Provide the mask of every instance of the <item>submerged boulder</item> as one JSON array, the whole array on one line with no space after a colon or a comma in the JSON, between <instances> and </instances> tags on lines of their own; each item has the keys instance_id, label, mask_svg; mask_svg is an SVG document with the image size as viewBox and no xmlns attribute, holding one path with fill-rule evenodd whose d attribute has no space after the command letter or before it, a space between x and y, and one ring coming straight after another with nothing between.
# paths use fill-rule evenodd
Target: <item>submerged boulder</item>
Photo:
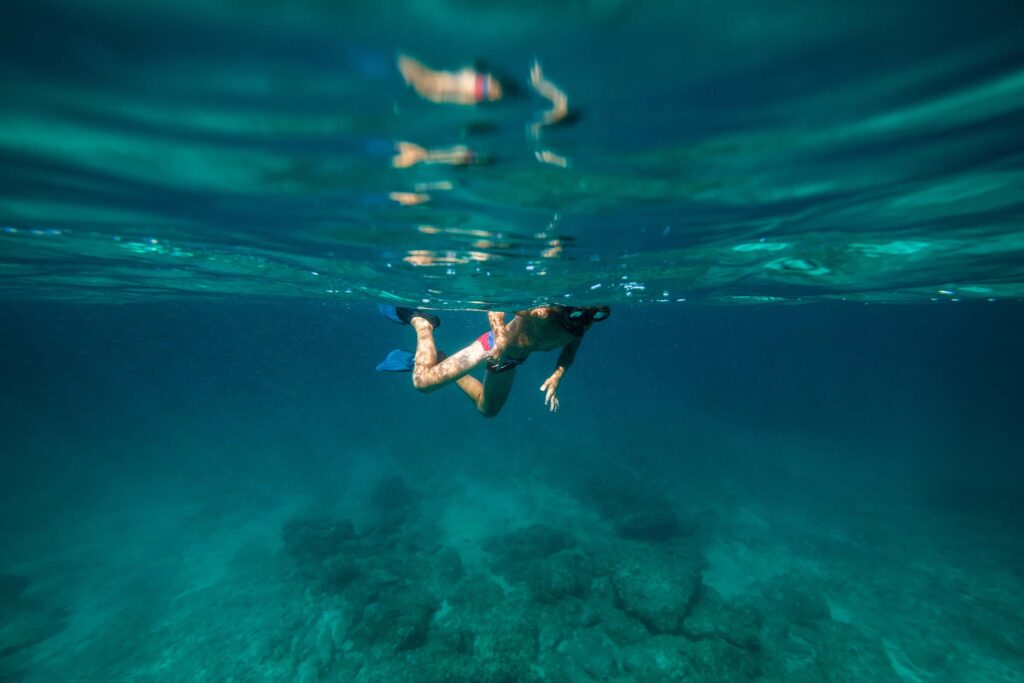
<instances>
[{"instance_id":1,"label":"submerged boulder","mask_svg":"<svg viewBox=\"0 0 1024 683\"><path fill-rule=\"evenodd\" d=\"M437 609L439 603L429 594L413 587L392 592L384 596L378 601L365 606L361 620L356 630L356 637L367 642L371 647L393 652L415 649L423 645L426 640L432 616Z\"/></svg>"},{"instance_id":2,"label":"submerged boulder","mask_svg":"<svg viewBox=\"0 0 1024 683\"><path fill-rule=\"evenodd\" d=\"M566 597L583 597L591 579L585 571L583 558L577 555L560 553L545 559L528 563L522 570L521 574L532 598L538 602L548 604L554 603Z\"/></svg>"},{"instance_id":3,"label":"submerged boulder","mask_svg":"<svg viewBox=\"0 0 1024 683\"><path fill-rule=\"evenodd\" d=\"M538 655L539 643L539 633L537 625L523 613L512 613L487 625L477 632L473 646L474 667L476 671L477 680L495 683L517 683L521 681L536 680L534 669Z\"/></svg>"},{"instance_id":4,"label":"submerged boulder","mask_svg":"<svg viewBox=\"0 0 1024 683\"><path fill-rule=\"evenodd\" d=\"M612 575L612 584L617 606L643 623L651 633L679 633L701 585L701 563L699 558L689 553L634 552L623 559Z\"/></svg>"},{"instance_id":5,"label":"submerged boulder","mask_svg":"<svg viewBox=\"0 0 1024 683\"><path fill-rule=\"evenodd\" d=\"M621 664L626 680L636 683L660 683L670 681L691 681L689 674L685 652L690 643L680 636L666 635L649 636L622 649Z\"/></svg>"},{"instance_id":6,"label":"submerged boulder","mask_svg":"<svg viewBox=\"0 0 1024 683\"><path fill-rule=\"evenodd\" d=\"M672 635L659 635L650 637L623 649L622 667L626 675L623 679L640 683L660 683L664 681L684 681L688 683L740 683L762 680L762 666L761 657L722 641L715 640L701 641L692 641L682 636Z\"/></svg>"},{"instance_id":7,"label":"submerged boulder","mask_svg":"<svg viewBox=\"0 0 1024 683\"><path fill-rule=\"evenodd\" d=\"M702 586L695 603L683 626L683 634L693 640L720 639L733 645L754 652L761 648L761 633L763 622L763 614L752 605L726 603L715 590L708 586Z\"/></svg>"},{"instance_id":8,"label":"submerged boulder","mask_svg":"<svg viewBox=\"0 0 1024 683\"><path fill-rule=\"evenodd\" d=\"M361 575L361 569L356 563L345 557L338 556L327 559L323 564L320 579L320 588L327 593L341 593L356 579Z\"/></svg>"},{"instance_id":9,"label":"submerged boulder","mask_svg":"<svg viewBox=\"0 0 1024 683\"><path fill-rule=\"evenodd\" d=\"M484 550L493 554L499 562L510 563L544 558L562 550L573 547L576 542L574 537L569 533L544 524L534 524L508 533L486 539L483 544Z\"/></svg>"},{"instance_id":10,"label":"submerged boulder","mask_svg":"<svg viewBox=\"0 0 1024 683\"><path fill-rule=\"evenodd\" d=\"M688 644L683 652L685 661L683 680L711 683L743 683L761 679L762 671L762 659L760 655L722 640L702 640Z\"/></svg>"},{"instance_id":11,"label":"submerged boulder","mask_svg":"<svg viewBox=\"0 0 1024 683\"><path fill-rule=\"evenodd\" d=\"M567 551L576 545L576 539L567 532L542 524L535 524L506 534L490 538L485 541L483 547L495 557L490 567L512 584L525 584L531 597L537 602L551 604L567 597L582 597L589 586L591 579L585 559L577 553Z\"/></svg>"},{"instance_id":12,"label":"submerged boulder","mask_svg":"<svg viewBox=\"0 0 1024 683\"><path fill-rule=\"evenodd\" d=\"M656 542L668 540L680 534L683 528L678 518L668 505L657 503L643 509L635 510L624 514L614 522L616 534L623 538Z\"/></svg>"},{"instance_id":13,"label":"submerged boulder","mask_svg":"<svg viewBox=\"0 0 1024 683\"><path fill-rule=\"evenodd\" d=\"M696 529L696 524L684 524L678 517L665 495L658 489L634 477L614 473L589 479L583 484L581 494L584 500L595 507L602 517L612 523L616 533L621 538L654 542L664 542L680 535L692 535Z\"/></svg>"},{"instance_id":14,"label":"submerged boulder","mask_svg":"<svg viewBox=\"0 0 1024 683\"><path fill-rule=\"evenodd\" d=\"M558 645L557 652L566 660L564 665L573 680L585 680L587 676L598 681L608 681L622 674L622 654L617 644L599 629L581 629L570 638L565 639Z\"/></svg>"},{"instance_id":15,"label":"submerged boulder","mask_svg":"<svg viewBox=\"0 0 1024 683\"><path fill-rule=\"evenodd\" d=\"M618 609L611 609L602 615L601 627L619 646L627 646L642 642L651 638L651 634L645 625L635 618Z\"/></svg>"},{"instance_id":16,"label":"submerged boulder","mask_svg":"<svg viewBox=\"0 0 1024 683\"><path fill-rule=\"evenodd\" d=\"M503 590L497 583L478 575L471 575L462 580L454 592L438 611L431 628L445 655L458 662L467 679L479 683L514 683L537 680L536 668L541 639L538 614L530 610L527 605L508 600Z\"/></svg>"}]
</instances>

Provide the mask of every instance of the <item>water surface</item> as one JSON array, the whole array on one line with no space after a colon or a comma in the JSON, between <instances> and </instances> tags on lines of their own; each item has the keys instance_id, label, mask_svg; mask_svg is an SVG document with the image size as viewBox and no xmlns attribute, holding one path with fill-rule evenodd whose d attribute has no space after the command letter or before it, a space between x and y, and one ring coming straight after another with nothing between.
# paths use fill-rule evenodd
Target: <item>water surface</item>
<instances>
[{"instance_id":1,"label":"water surface","mask_svg":"<svg viewBox=\"0 0 1024 683\"><path fill-rule=\"evenodd\" d=\"M869 3L850 8L818 0L677 4L657 2L473 3L439 0L363 3L256 3L115 3L100 10L88 3L8 2L2 35L0 137L0 261L6 295L112 301L203 295L285 296L354 301L394 298L447 308L553 299L735 302L828 299L880 302L1018 298L1021 294L1024 37L1016 3L990 1L964 6L919 2ZM415 96L395 68L402 52L443 70L482 62L521 94L484 107L438 105ZM535 58L566 92L577 121L530 136L528 127L548 105L527 86L528 70ZM465 144L488 163L466 167L390 164L399 140L432 148Z\"/></svg>"}]
</instances>

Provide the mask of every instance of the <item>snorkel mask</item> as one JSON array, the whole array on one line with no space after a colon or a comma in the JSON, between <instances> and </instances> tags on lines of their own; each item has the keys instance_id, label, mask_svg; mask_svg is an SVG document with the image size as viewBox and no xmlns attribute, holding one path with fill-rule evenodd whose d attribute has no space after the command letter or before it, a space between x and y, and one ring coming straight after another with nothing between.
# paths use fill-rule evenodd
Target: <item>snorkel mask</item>
<instances>
[{"instance_id":1,"label":"snorkel mask","mask_svg":"<svg viewBox=\"0 0 1024 683\"><path fill-rule=\"evenodd\" d=\"M605 320L610 314L610 308L606 306L599 306L595 307L560 307L556 314L556 318L560 324L566 331L575 336L582 336L593 322L599 322Z\"/></svg>"}]
</instances>

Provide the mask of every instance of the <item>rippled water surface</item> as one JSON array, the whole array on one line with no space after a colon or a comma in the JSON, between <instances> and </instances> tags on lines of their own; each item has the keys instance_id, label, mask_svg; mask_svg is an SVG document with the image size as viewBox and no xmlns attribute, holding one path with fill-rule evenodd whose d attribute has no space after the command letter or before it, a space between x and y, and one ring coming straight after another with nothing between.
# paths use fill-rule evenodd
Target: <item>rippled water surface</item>
<instances>
[{"instance_id":1,"label":"rippled water surface","mask_svg":"<svg viewBox=\"0 0 1024 683\"><path fill-rule=\"evenodd\" d=\"M625 2L618 0L471 3L463 0L387 0L382 2L289 4L221 2L4 3L0 41L0 295L109 301L202 296L279 296L362 301L390 298L444 307L470 307L544 300L742 302L831 298L882 302L1020 298L1024 293L1024 31L1019 2ZM478 64L518 91L493 104L466 106L428 102L406 85L395 66L402 53L442 70ZM528 87L533 60L568 95L572 121L531 131L548 104ZM476 163L395 165L401 142L432 149L463 145Z\"/></svg>"}]
</instances>

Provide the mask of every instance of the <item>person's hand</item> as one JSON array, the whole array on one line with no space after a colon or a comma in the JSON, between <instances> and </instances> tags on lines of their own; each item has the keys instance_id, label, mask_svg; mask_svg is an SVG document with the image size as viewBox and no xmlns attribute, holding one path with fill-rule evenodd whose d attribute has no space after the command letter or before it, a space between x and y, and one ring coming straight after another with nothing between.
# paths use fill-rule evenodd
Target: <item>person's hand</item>
<instances>
[{"instance_id":1,"label":"person's hand","mask_svg":"<svg viewBox=\"0 0 1024 683\"><path fill-rule=\"evenodd\" d=\"M530 75L531 84L535 89L539 89L544 81L543 73L539 61L535 60L531 68Z\"/></svg>"},{"instance_id":2,"label":"person's hand","mask_svg":"<svg viewBox=\"0 0 1024 683\"><path fill-rule=\"evenodd\" d=\"M546 392L544 401L546 406L548 406L551 412L557 412L559 405L559 400L556 394L557 388L561 378L559 373L555 372L540 386L540 391Z\"/></svg>"},{"instance_id":3,"label":"person's hand","mask_svg":"<svg viewBox=\"0 0 1024 683\"><path fill-rule=\"evenodd\" d=\"M504 322L505 312L488 312L488 318L494 338L494 345L490 352L490 358L496 362L499 362L509 342L509 336Z\"/></svg>"}]
</instances>

